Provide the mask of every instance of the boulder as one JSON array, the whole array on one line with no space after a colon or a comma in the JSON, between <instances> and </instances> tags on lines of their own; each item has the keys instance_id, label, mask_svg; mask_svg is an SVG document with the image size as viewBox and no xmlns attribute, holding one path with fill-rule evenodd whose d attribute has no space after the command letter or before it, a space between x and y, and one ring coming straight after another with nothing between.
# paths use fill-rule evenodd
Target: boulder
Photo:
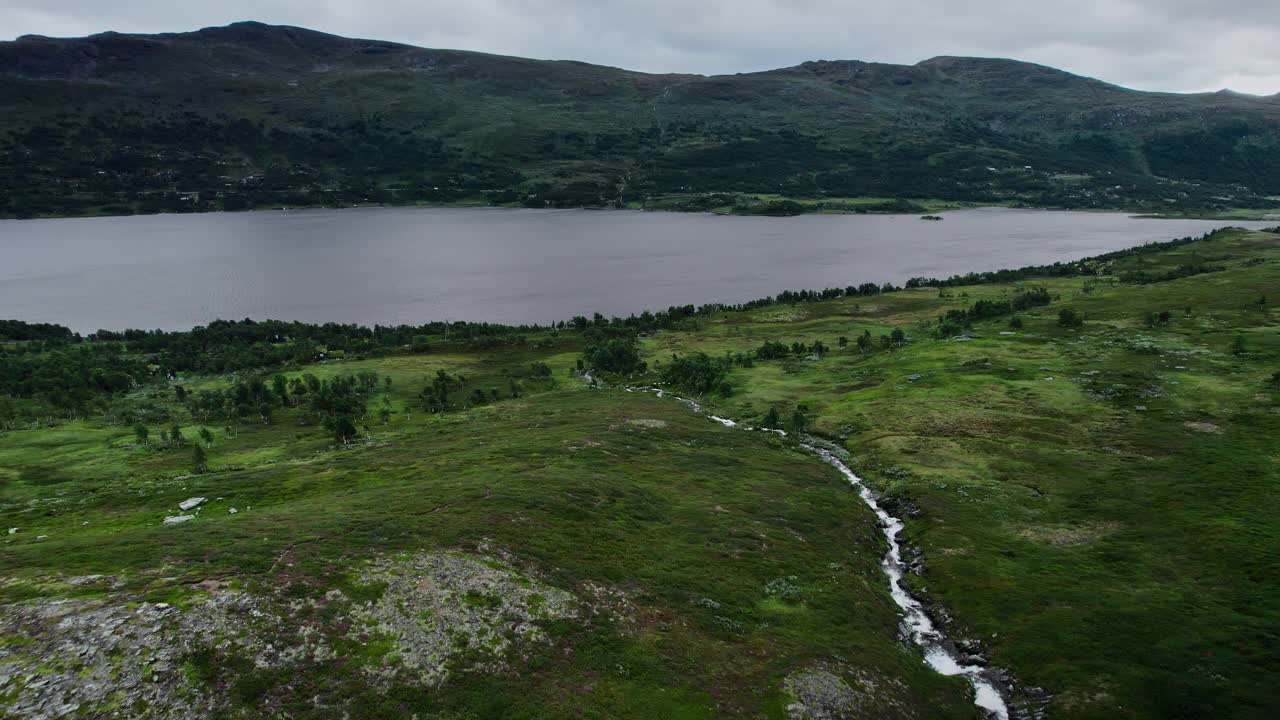
<instances>
[{"instance_id":1,"label":"boulder","mask_svg":"<svg viewBox=\"0 0 1280 720\"><path fill-rule=\"evenodd\" d=\"M186 511L196 507L207 499L203 497L192 497L179 503L178 506L181 510Z\"/></svg>"}]
</instances>

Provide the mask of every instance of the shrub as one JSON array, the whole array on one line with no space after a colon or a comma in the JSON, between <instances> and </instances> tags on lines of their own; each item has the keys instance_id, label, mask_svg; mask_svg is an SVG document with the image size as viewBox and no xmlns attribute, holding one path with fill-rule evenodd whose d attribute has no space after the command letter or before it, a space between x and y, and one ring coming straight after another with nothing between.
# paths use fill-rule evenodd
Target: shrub
<instances>
[{"instance_id":1,"label":"shrub","mask_svg":"<svg viewBox=\"0 0 1280 720\"><path fill-rule=\"evenodd\" d=\"M954 337L963 333L965 329L964 325L953 318L944 318L939 321L939 326L936 333L937 338L944 339Z\"/></svg>"},{"instance_id":2,"label":"shrub","mask_svg":"<svg viewBox=\"0 0 1280 720\"><path fill-rule=\"evenodd\" d=\"M796 583L797 577L793 575L781 578L778 578L767 583L764 589L766 595L789 601L799 599L801 593L801 589Z\"/></svg>"},{"instance_id":3,"label":"shrub","mask_svg":"<svg viewBox=\"0 0 1280 720\"><path fill-rule=\"evenodd\" d=\"M947 337L959 334L959 328L969 327L974 321L991 318L1050 304L1051 297L1047 289L1041 287L1030 290L1019 291L1011 300L979 300L967 309L959 310L949 310L939 321L940 327L939 336ZM1016 325L1012 319L1009 324L1016 328L1021 328L1021 320L1017 318Z\"/></svg>"},{"instance_id":4,"label":"shrub","mask_svg":"<svg viewBox=\"0 0 1280 720\"><path fill-rule=\"evenodd\" d=\"M207 454L203 447L199 444L193 444L192 461L193 472L198 474L207 471Z\"/></svg>"},{"instance_id":5,"label":"shrub","mask_svg":"<svg viewBox=\"0 0 1280 720\"><path fill-rule=\"evenodd\" d=\"M784 343L775 341L768 341L755 351L755 357L762 360L779 359L786 358L790 353L790 349Z\"/></svg>"},{"instance_id":6,"label":"shrub","mask_svg":"<svg viewBox=\"0 0 1280 720\"><path fill-rule=\"evenodd\" d=\"M662 371L663 382L693 393L703 394L719 389L723 395L729 389L726 379L728 369L726 360L713 359L704 353L700 353L675 358Z\"/></svg>"},{"instance_id":7,"label":"shrub","mask_svg":"<svg viewBox=\"0 0 1280 720\"><path fill-rule=\"evenodd\" d=\"M1059 313L1058 322L1059 326L1072 329L1084 326L1084 319L1082 315L1068 308L1062 308Z\"/></svg>"},{"instance_id":8,"label":"shrub","mask_svg":"<svg viewBox=\"0 0 1280 720\"><path fill-rule=\"evenodd\" d=\"M593 369L609 373L626 374L644 370L645 364L640 360L638 343L635 338L615 338L607 341L603 344L590 346L584 351L583 356L585 363Z\"/></svg>"},{"instance_id":9,"label":"shrub","mask_svg":"<svg viewBox=\"0 0 1280 720\"><path fill-rule=\"evenodd\" d=\"M714 621L716 626L728 632L736 634L743 632L745 628L742 622L723 616L715 616Z\"/></svg>"}]
</instances>

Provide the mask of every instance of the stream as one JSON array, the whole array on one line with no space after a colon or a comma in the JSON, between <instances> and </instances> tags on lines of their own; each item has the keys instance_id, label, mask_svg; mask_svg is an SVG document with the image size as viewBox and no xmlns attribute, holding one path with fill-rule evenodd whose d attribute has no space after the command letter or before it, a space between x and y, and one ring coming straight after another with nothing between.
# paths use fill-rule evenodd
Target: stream
<instances>
[{"instance_id":1,"label":"stream","mask_svg":"<svg viewBox=\"0 0 1280 720\"><path fill-rule=\"evenodd\" d=\"M974 704L982 709L989 720L1009 720L1010 716L1006 693L995 679L996 671L985 666L965 663L941 630L929 616L921 602L909 592L903 582L907 569L901 557L901 544L897 537L904 527L903 521L884 510L869 487L838 457L829 450L802 442L802 447L818 456L841 472L853 487L857 489L862 500L876 514L889 548L880 565L888 578L892 598L903 612L902 629L915 645L922 649L925 663L939 673L947 676L964 675L974 688ZM740 425L733 420L704 411L696 401L669 393L658 387L625 387L626 392L653 392L659 397L670 397L689 406L695 413L729 427L770 432L785 436L785 431ZM589 372L583 376L594 387L594 379Z\"/></svg>"}]
</instances>

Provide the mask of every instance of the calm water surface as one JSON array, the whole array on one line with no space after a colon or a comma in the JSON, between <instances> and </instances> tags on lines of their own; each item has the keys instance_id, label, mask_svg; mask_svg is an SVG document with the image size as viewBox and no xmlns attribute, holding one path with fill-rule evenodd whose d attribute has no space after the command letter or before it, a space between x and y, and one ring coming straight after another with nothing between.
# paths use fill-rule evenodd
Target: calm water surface
<instances>
[{"instance_id":1,"label":"calm water surface","mask_svg":"<svg viewBox=\"0 0 1280 720\"><path fill-rule=\"evenodd\" d=\"M892 281L1067 260L1149 242L1202 233L1229 223L1189 220L1138 220L1122 214L989 209L948 212L942 222L920 221L916 216L811 216L772 218L613 211L435 208L374 208L15 221L0 221L0 317L60 323L82 332L130 327L184 329L221 317L394 324L444 319L541 324L593 312L622 315L684 303L739 302L794 289ZM1230 223L1261 228L1268 223Z\"/></svg>"}]
</instances>

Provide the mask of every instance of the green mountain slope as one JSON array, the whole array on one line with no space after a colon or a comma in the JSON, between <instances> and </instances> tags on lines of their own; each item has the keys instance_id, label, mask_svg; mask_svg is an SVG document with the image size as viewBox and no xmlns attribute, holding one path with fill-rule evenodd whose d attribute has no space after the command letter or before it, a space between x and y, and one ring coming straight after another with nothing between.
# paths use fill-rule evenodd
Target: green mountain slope
<instances>
[{"instance_id":1,"label":"green mountain slope","mask_svg":"<svg viewBox=\"0 0 1280 720\"><path fill-rule=\"evenodd\" d=\"M566 61L542 61L343 38L298 28L239 23L190 33L155 35L102 34L76 40L27 36L0 45L0 212L13 215L142 210L231 209L260 205L474 200L564 206L642 203L664 195L767 193L815 199L868 196L1186 211L1273 206L1280 191L1280 100L1227 93L1184 95L1138 92L1042 66L1008 60L940 57L909 66L825 60L767 72L723 76L655 75ZM689 206L734 202L732 198L694 201Z\"/></svg>"}]
</instances>

